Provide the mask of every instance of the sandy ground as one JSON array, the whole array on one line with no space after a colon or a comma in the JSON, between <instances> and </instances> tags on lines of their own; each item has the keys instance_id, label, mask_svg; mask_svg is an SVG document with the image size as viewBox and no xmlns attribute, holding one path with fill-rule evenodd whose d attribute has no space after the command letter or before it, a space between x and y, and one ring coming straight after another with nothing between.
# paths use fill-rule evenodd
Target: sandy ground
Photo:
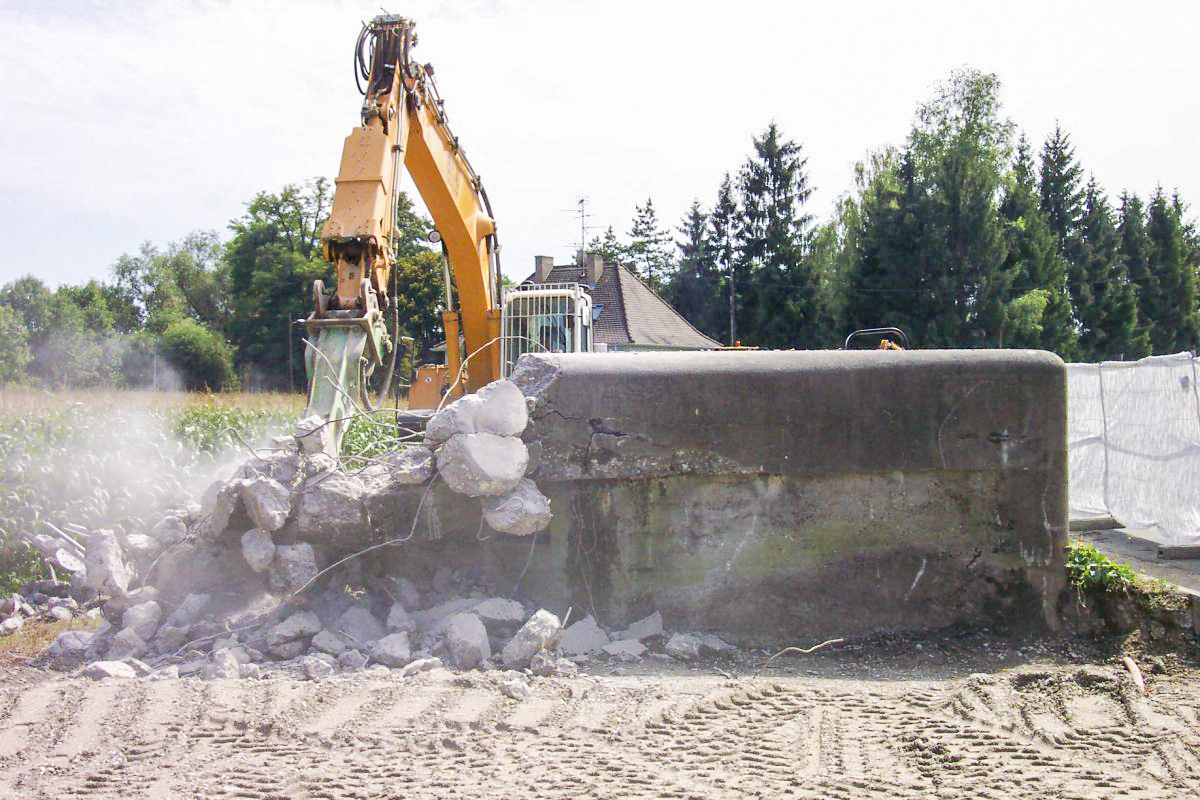
<instances>
[{"instance_id":1,"label":"sandy ground","mask_svg":"<svg viewBox=\"0 0 1200 800\"><path fill-rule=\"evenodd\" d=\"M529 699L514 701L499 691L502 674L432 672L404 679L391 674L357 673L316 683L284 677L238 681L84 680L22 667L0 670L0 797L11 798L327 798L805 797L810 798L1186 798L1200 794L1200 670L1172 655L1143 659L1151 691L1139 695L1115 656L1080 652L1077 645L1020 647L999 641L906 643L779 659L760 678L752 675L764 658L686 666L653 660L625 669L596 664L591 675L531 679Z\"/></svg>"}]
</instances>

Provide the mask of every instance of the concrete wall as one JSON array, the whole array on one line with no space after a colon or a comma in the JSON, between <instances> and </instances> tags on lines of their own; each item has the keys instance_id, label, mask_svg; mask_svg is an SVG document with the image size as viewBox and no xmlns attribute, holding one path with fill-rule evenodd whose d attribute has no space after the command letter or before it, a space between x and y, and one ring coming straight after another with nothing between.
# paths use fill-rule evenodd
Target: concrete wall
<instances>
[{"instance_id":1,"label":"concrete wall","mask_svg":"<svg viewBox=\"0 0 1200 800\"><path fill-rule=\"evenodd\" d=\"M530 555L530 542L495 536L486 543L490 574L501 585L520 576L526 593L540 602L592 613L614 627L658 608L670 627L714 630L745 642L856 635L966 623L1054 624L1067 526L1064 366L1052 354L1030 351L869 352L741 352L554 355L524 358L513 378L535 401L527 439L536 463L532 476L552 499L556 519Z\"/></svg>"}]
</instances>

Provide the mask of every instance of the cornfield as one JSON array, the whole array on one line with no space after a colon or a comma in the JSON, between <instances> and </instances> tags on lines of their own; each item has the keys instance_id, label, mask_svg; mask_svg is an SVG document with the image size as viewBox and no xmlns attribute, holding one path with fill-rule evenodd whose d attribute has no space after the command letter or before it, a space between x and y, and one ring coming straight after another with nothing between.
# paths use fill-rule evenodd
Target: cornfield
<instances>
[{"instance_id":1,"label":"cornfield","mask_svg":"<svg viewBox=\"0 0 1200 800\"><path fill-rule=\"evenodd\" d=\"M303 410L303 396L279 394L199 394L109 390L50 393L34 389L0 389L0 592L11 590L45 570L33 552L20 543L20 533L49 532L47 523L61 527L65 523L132 533L145 528L159 510L192 502L212 480L224 476L249 455L239 438L254 444L271 435L289 432Z\"/></svg>"}]
</instances>

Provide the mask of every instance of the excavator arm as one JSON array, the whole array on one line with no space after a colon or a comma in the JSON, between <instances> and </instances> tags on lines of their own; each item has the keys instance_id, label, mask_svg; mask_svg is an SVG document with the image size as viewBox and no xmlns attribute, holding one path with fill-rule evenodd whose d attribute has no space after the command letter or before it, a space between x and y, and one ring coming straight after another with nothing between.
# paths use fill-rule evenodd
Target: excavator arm
<instances>
[{"instance_id":1,"label":"excavator arm","mask_svg":"<svg viewBox=\"0 0 1200 800\"><path fill-rule=\"evenodd\" d=\"M473 390L500 376L499 250L495 222L482 184L448 125L431 66L417 64L409 55L417 40L411 19L385 14L365 25L355 49L355 68L364 96L360 123L345 140L331 214L322 232L323 255L334 267L337 285L328 291L320 280L313 287L314 308L306 323L311 342L305 357L310 382L306 417L319 416L332 428L326 447L335 454L349 419L360 410L375 410L367 380L379 369L385 369L384 392L389 388L395 363L396 330L388 334L384 315L390 303L388 288L394 260L396 210L401 166L406 168L434 220L458 294L443 314L447 351L447 370L453 381L462 371L466 389ZM465 355L459 345L460 331L467 347Z\"/></svg>"}]
</instances>

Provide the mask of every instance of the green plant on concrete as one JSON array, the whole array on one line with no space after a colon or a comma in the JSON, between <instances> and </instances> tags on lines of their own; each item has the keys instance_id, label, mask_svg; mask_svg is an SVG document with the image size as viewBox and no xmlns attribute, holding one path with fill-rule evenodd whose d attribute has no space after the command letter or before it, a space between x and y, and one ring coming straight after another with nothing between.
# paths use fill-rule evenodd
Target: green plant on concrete
<instances>
[{"instance_id":1,"label":"green plant on concrete","mask_svg":"<svg viewBox=\"0 0 1200 800\"><path fill-rule=\"evenodd\" d=\"M1137 581L1135 573L1127 566L1119 564L1097 550L1094 546L1080 542L1073 542L1068 545L1066 564L1068 579L1080 592L1125 592L1134 588Z\"/></svg>"}]
</instances>

